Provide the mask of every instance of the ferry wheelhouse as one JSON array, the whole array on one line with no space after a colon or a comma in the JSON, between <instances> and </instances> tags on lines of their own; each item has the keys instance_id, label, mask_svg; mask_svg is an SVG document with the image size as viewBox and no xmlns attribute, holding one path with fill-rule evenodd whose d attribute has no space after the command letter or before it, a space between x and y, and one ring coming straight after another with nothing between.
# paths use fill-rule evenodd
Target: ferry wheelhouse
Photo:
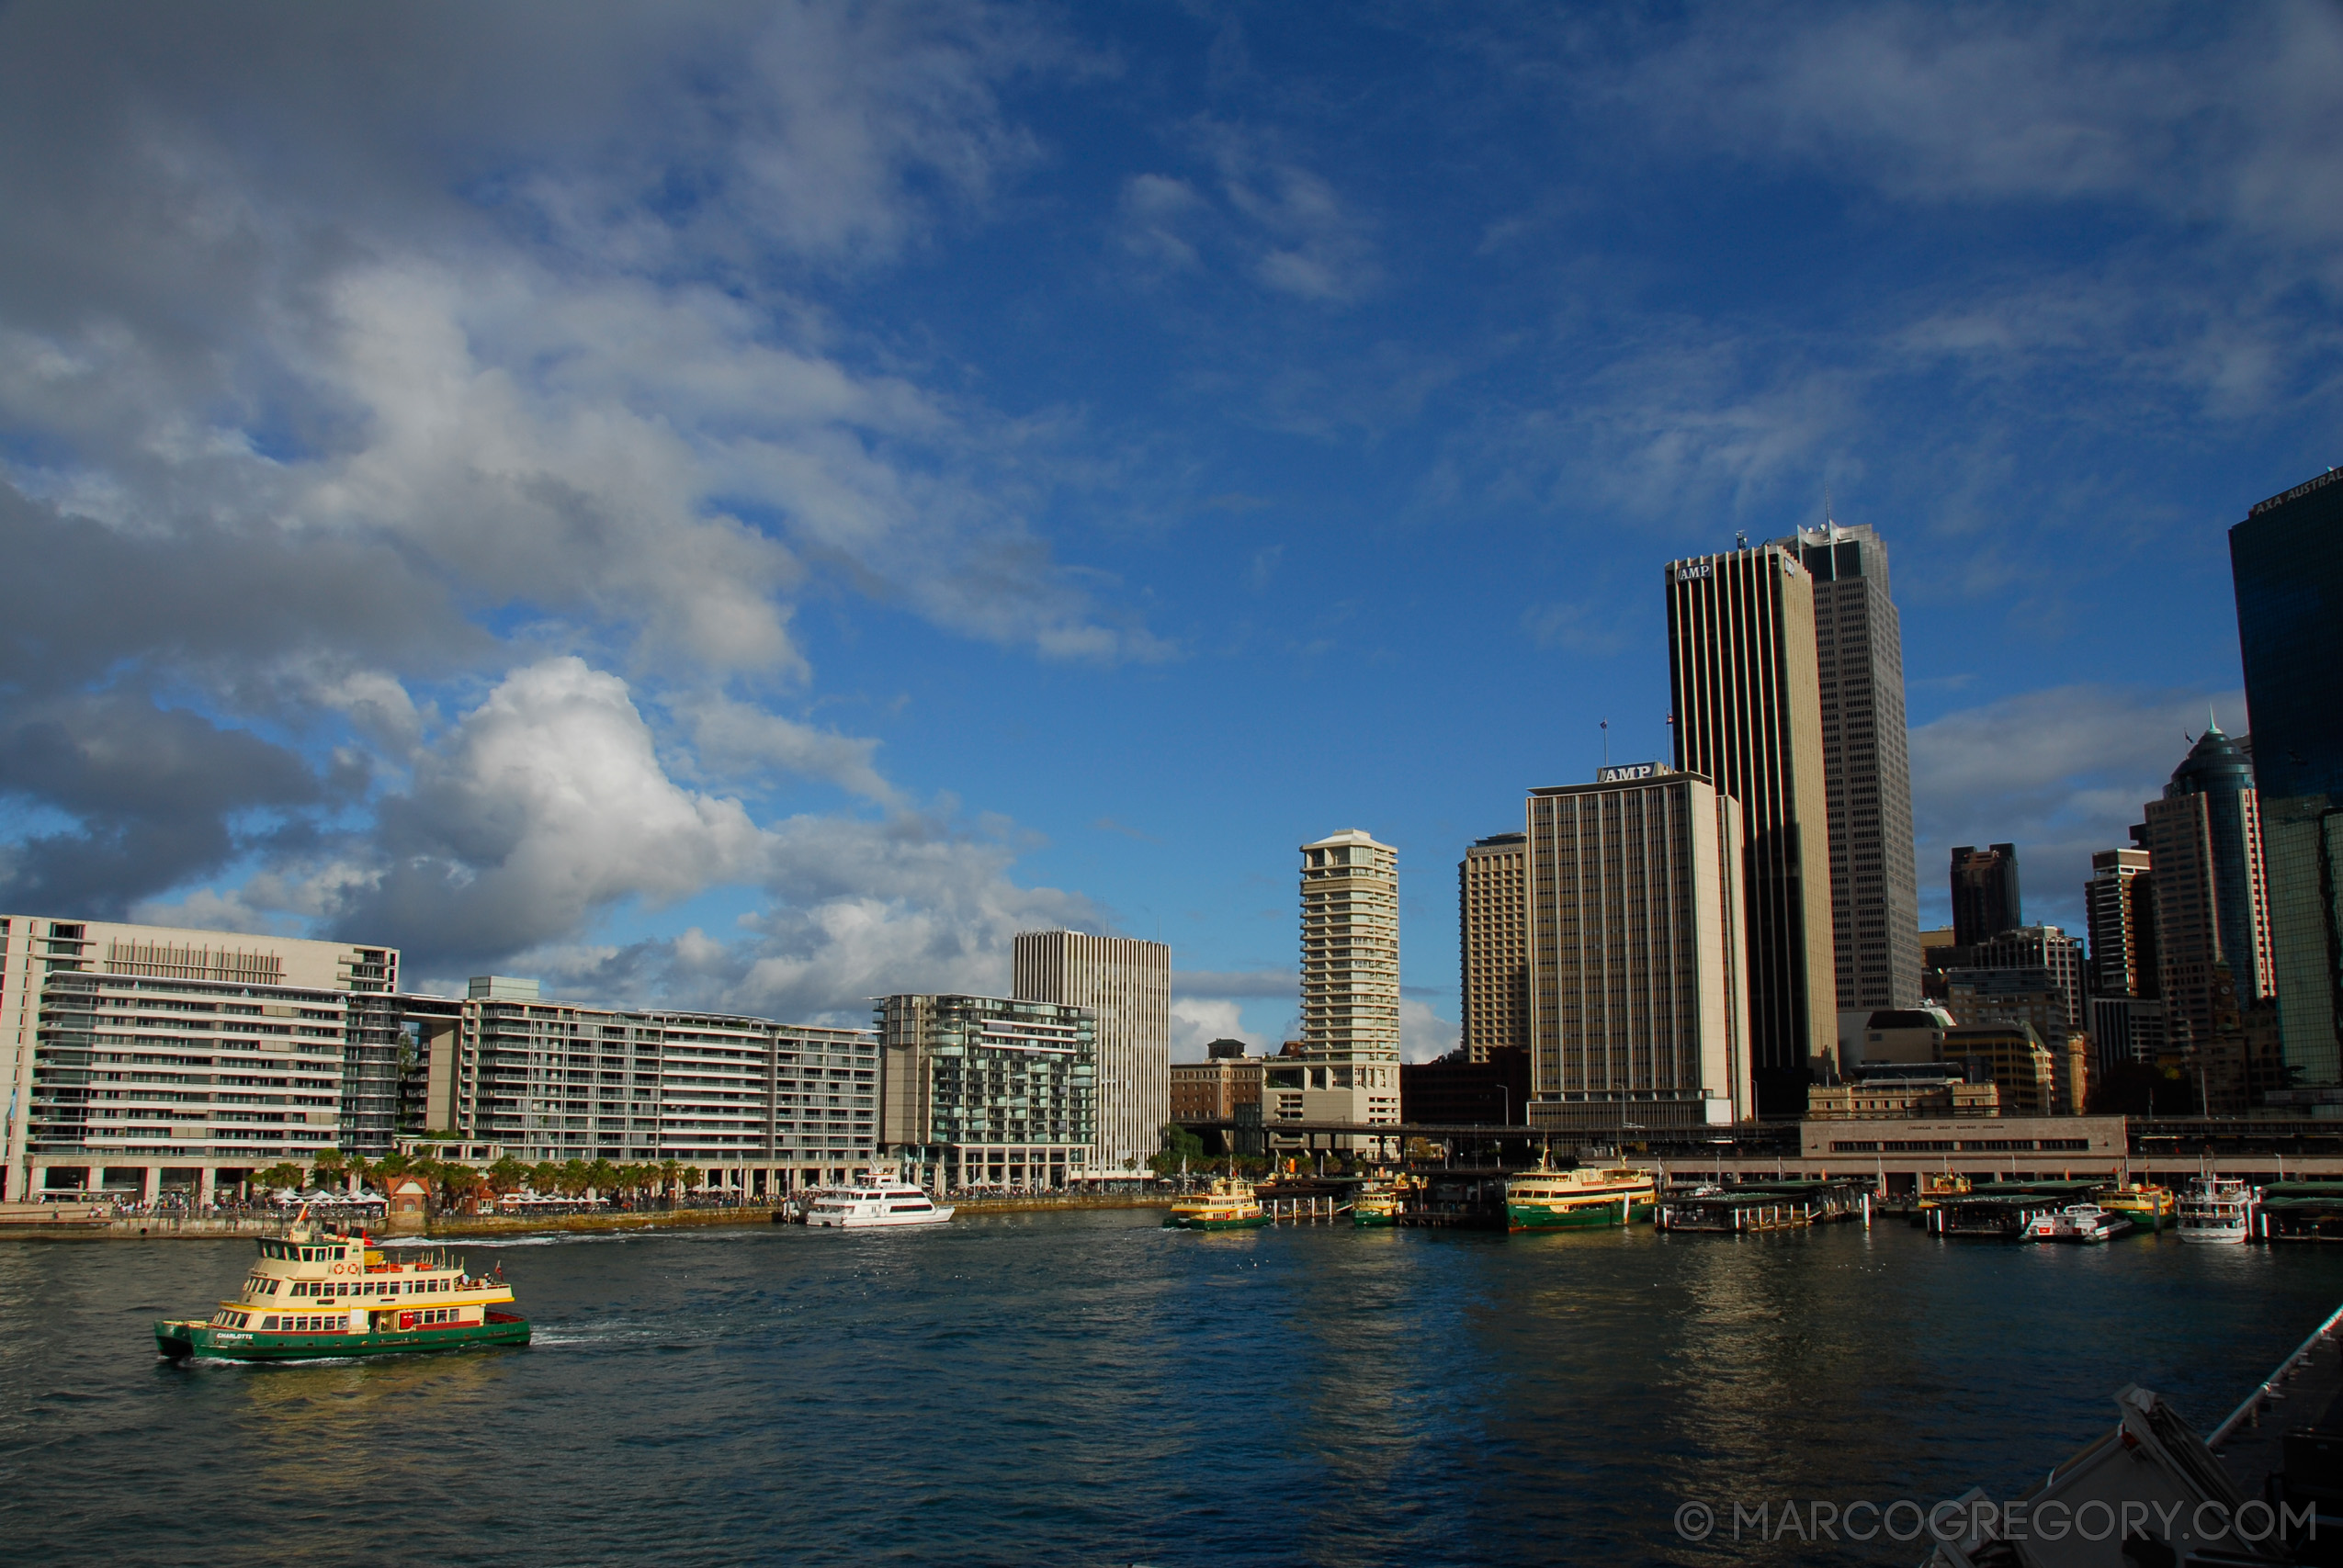
<instances>
[{"instance_id":1,"label":"ferry wheelhouse","mask_svg":"<svg viewBox=\"0 0 2343 1568\"><path fill-rule=\"evenodd\" d=\"M513 1292L501 1279L472 1276L458 1259L437 1254L393 1263L364 1235L300 1222L283 1236L260 1239L258 1258L235 1299L222 1301L209 1320L159 1320L154 1330L159 1352L174 1359L293 1360L457 1348L476 1345L526 1345L531 1334L526 1319L512 1310Z\"/></svg>"},{"instance_id":2,"label":"ferry wheelhouse","mask_svg":"<svg viewBox=\"0 0 2343 1568\"><path fill-rule=\"evenodd\" d=\"M1651 1221L1657 1209L1657 1190L1652 1172L1626 1168L1530 1172L1509 1179L1505 1186L1505 1208L1508 1231L1610 1227Z\"/></svg>"},{"instance_id":3,"label":"ferry wheelhouse","mask_svg":"<svg viewBox=\"0 0 2343 1568\"><path fill-rule=\"evenodd\" d=\"M1251 1182L1230 1178L1216 1178L1208 1190L1172 1204L1162 1228L1208 1231L1266 1226L1270 1221Z\"/></svg>"}]
</instances>

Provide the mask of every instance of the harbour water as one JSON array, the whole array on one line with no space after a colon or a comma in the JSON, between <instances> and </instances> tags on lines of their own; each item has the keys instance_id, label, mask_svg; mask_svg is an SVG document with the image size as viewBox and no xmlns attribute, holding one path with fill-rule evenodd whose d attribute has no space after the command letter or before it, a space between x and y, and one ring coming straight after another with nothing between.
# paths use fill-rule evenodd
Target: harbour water
<instances>
[{"instance_id":1,"label":"harbour water","mask_svg":"<svg viewBox=\"0 0 2343 1568\"><path fill-rule=\"evenodd\" d=\"M1331 1227L1183 1235L1143 1211L977 1217L925 1233L814 1232L794 1227L460 1245L476 1264L500 1260L538 1331L528 1349L286 1367L166 1366L153 1355L152 1319L206 1312L243 1276L250 1241L0 1245L0 1559L10 1562L599 1563L1917 1563L1927 1544L1685 1540L1674 1523L1684 1504L1936 1500L1978 1484L2007 1497L2111 1420L2109 1394L2134 1380L2163 1392L2205 1430L2343 1297L2343 1248L2183 1246L2167 1235L2084 1249L1941 1240L1894 1224L1741 1237L1607 1232L1513 1236Z\"/></svg>"}]
</instances>

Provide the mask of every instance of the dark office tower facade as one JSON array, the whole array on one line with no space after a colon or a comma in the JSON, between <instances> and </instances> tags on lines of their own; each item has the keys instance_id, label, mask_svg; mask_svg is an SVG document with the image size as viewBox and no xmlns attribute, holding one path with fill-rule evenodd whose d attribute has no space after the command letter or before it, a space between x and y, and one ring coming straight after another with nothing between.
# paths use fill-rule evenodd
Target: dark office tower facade
<instances>
[{"instance_id":1,"label":"dark office tower facade","mask_svg":"<svg viewBox=\"0 0 2343 1568\"><path fill-rule=\"evenodd\" d=\"M2343 1085L2343 468L2333 469L2254 506L2229 536L2267 870L2272 958L2282 1055L2295 1092L2316 1096Z\"/></svg>"},{"instance_id":2,"label":"dark office tower facade","mask_svg":"<svg viewBox=\"0 0 2343 1568\"><path fill-rule=\"evenodd\" d=\"M2141 848L2119 848L2092 853L2092 877L2084 887L2089 946L2088 991L2093 997L2152 998L2159 994L2150 853Z\"/></svg>"},{"instance_id":3,"label":"dark office tower facade","mask_svg":"<svg viewBox=\"0 0 2343 1568\"><path fill-rule=\"evenodd\" d=\"M1886 549L1872 527L1829 525L1780 542L1796 550L1813 582L1838 1009L1907 1009L1920 998L1922 964L1918 935L1918 893L1899 619L1890 595Z\"/></svg>"},{"instance_id":4,"label":"dark office tower facade","mask_svg":"<svg viewBox=\"0 0 2343 1568\"><path fill-rule=\"evenodd\" d=\"M2158 800L2146 803L2144 840L2152 861L2160 983L2172 1043L2210 1047L2215 1036L2216 1014L2265 998L2271 971L2264 864L2253 764L2245 747L2213 725L2197 739ZM2234 1001L2221 1000L2234 987Z\"/></svg>"},{"instance_id":5,"label":"dark office tower facade","mask_svg":"<svg viewBox=\"0 0 2343 1568\"><path fill-rule=\"evenodd\" d=\"M1702 775L1741 807L1750 1052L1759 1110L1767 1114L1801 1112L1814 1066L1837 1058L1837 983L1830 892L1830 859L1812 578L1793 548L1771 545L1675 561L1666 569L1676 767Z\"/></svg>"},{"instance_id":6,"label":"dark office tower facade","mask_svg":"<svg viewBox=\"0 0 2343 1568\"><path fill-rule=\"evenodd\" d=\"M1953 848L1951 856L1951 890L1956 945L1965 947L1983 943L2005 931L2023 926L2017 852L2013 844L1997 844L1981 851L1971 845Z\"/></svg>"}]
</instances>

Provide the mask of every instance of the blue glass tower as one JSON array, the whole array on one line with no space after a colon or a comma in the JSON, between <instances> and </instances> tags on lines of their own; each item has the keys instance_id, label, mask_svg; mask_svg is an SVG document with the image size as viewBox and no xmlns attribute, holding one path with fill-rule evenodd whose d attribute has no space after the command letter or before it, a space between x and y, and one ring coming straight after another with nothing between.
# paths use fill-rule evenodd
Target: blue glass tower
<instances>
[{"instance_id":1,"label":"blue glass tower","mask_svg":"<svg viewBox=\"0 0 2343 1568\"><path fill-rule=\"evenodd\" d=\"M2274 973L2283 1055L2295 1094L2305 1100L2343 1100L2343 469L2334 468L2255 507L2229 534L2268 877Z\"/></svg>"}]
</instances>

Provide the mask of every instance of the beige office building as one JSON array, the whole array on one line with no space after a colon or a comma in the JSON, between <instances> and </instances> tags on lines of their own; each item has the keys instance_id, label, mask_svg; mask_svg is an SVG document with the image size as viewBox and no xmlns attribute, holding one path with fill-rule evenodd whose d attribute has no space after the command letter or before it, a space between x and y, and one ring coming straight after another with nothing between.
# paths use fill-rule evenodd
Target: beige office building
<instances>
[{"instance_id":1,"label":"beige office building","mask_svg":"<svg viewBox=\"0 0 2343 1568\"><path fill-rule=\"evenodd\" d=\"M1492 1047L1529 1048L1527 845L1524 834L1508 833L1476 840L1459 865L1461 1043L1470 1062L1488 1062Z\"/></svg>"},{"instance_id":2,"label":"beige office building","mask_svg":"<svg viewBox=\"0 0 2343 1568\"><path fill-rule=\"evenodd\" d=\"M1740 810L1702 776L1646 765L1605 770L1607 783L1533 791L1527 802L1531 908L1532 1123L1546 1128L1613 1132L1730 1125L1755 1116L1742 912Z\"/></svg>"},{"instance_id":3,"label":"beige office building","mask_svg":"<svg viewBox=\"0 0 2343 1568\"><path fill-rule=\"evenodd\" d=\"M1793 549L1769 546L1676 561L1666 568L1676 766L1709 780L1720 795L1737 800L1742 812L1751 1058L1760 1109L1768 1113L1796 1113L1814 1071L1837 1057L1837 991L1828 827L1812 578Z\"/></svg>"},{"instance_id":4,"label":"beige office building","mask_svg":"<svg viewBox=\"0 0 2343 1568\"><path fill-rule=\"evenodd\" d=\"M1097 1120L1090 1168L1101 1172L1140 1168L1160 1149L1162 1128L1170 1122L1170 1022L1171 949L1160 942L1058 931L1019 933L1013 946L1013 997L1090 1010L1096 1019Z\"/></svg>"},{"instance_id":5,"label":"beige office building","mask_svg":"<svg viewBox=\"0 0 2343 1568\"><path fill-rule=\"evenodd\" d=\"M15 915L0 917L0 1041L11 1067L1 1196L15 1201L47 1190L107 1191L151 1200L170 1187L200 1202L259 1168L340 1145L351 997L396 986L397 950L281 937Z\"/></svg>"}]
</instances>

